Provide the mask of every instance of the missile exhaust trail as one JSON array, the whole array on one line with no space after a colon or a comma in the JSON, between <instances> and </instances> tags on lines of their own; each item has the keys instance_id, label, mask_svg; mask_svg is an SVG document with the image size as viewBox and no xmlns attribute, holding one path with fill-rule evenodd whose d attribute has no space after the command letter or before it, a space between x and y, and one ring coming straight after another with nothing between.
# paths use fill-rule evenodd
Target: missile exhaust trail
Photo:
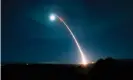
<instances>
[{"instance_id":1,"label":"missile exhaust trail","mask_svg":"<svg viewBox=\"0 0 133 80\"><path fill-rule=\"evenodd\" d=\"M56 15L59 19L66 27L70 33L74 40L74 41L76 44L79 50L81 57L81 61L82 59L81 63L84 65L88 64L87 63L87 61L83 52L76 38L73 33L69 27L65 22L63 19Z\"/></svg>"}]
</instances>

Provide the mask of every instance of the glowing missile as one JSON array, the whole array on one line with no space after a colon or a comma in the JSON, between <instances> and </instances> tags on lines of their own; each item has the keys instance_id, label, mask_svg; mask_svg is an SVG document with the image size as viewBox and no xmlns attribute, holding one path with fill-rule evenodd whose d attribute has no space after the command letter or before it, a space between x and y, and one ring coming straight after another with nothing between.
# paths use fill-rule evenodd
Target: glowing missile
<instances>
[{"instance_id":1,"label":"glowing missile","mask_svg":"<svg viewBox=\"0 0 133 80\"><path fill-rule=\"evenodd\" d=\"M51 21L54 21L56 18L57 17L53 14L52 13L49 17Z\"/></svg>"},{"instance_id":2,"label":"glowing missile","mask_svg":"<svg viewBox=\"0 0 133 80\"><path fill-rule=\"evenodd\" d=\"M86 60L85 55L82 50L77 40L72 31L62 18L56 15L54 15L55 16L63 23L70 33L73 39L77 46L81 56L81 64L86 65L87 63L87 58ZM51 18L53 16L53 15L52 14Z\"/></svg>"}]
</instances>

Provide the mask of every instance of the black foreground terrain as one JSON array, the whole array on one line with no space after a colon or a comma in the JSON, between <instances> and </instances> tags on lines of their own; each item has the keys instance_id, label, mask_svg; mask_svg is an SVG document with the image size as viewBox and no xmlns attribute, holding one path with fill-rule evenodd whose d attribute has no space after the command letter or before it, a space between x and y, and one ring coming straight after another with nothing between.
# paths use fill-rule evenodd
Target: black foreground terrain
<instances>
[{"instance_id":1,"label":"black foreground terrain","mask_svg":"<svg viewBox=\"0 0 133 80\"><path fill-rule=\"evenodd\" d=\"M28 64L30 65L22 64L12 64L2 65L2 73L1 71L2 76L2 80L133 80L133 60L116 60L110 59L102 60L103 59L99 60L94 64L91 64L87 66L76 65L66 64Z\"/></svg>"}]
</instances>

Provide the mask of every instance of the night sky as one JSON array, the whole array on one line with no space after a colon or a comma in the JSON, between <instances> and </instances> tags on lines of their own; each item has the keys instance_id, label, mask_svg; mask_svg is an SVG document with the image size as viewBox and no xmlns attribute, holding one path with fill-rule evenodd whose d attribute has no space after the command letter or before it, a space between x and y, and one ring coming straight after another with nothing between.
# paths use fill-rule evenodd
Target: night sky
<instances>
[{"instance_id":1,"label":"night sky","mask_svg":"<svg viewBox=\"0 0 133 80\"><path fill-rule=\"evenodd\" d=\"M1 28L2 32L2 58L2 62L30 62L34 63L41 62L47 62L70 63L75 63L79 62L79 53L77 48L71 36L63 24L58 21L58 20L54 22L50 22L48 17L50 13L54 12L59 15L65 20L72 30L77 38L84 52L88 59L93 61L97 60L101 58L111 57L119 59L127 59L133 58L133 0L2 0L2 24Z\"/></svg>"}]
</instances>

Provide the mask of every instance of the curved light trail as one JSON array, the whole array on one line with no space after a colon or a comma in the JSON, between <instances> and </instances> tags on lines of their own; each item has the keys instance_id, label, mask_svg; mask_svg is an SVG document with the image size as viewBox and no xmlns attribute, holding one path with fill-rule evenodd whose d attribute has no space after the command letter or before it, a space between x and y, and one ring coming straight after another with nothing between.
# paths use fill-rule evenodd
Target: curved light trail
<instances>
[{"instance_id":1,"label":"curved light trail","mask_svg":"<svg viewBox=\"0 0 133 80\"><path fill-rule=\"evenodd\" d=\"M76 38L73 33L69 27L62 18L56 15L59 20L64 24L70 33L71 35L74 40L74 41L76 44L79 50L81 57L81 64L86 65L87 64L87 60L78 42Z\"/></svg>"}]
</instances>

